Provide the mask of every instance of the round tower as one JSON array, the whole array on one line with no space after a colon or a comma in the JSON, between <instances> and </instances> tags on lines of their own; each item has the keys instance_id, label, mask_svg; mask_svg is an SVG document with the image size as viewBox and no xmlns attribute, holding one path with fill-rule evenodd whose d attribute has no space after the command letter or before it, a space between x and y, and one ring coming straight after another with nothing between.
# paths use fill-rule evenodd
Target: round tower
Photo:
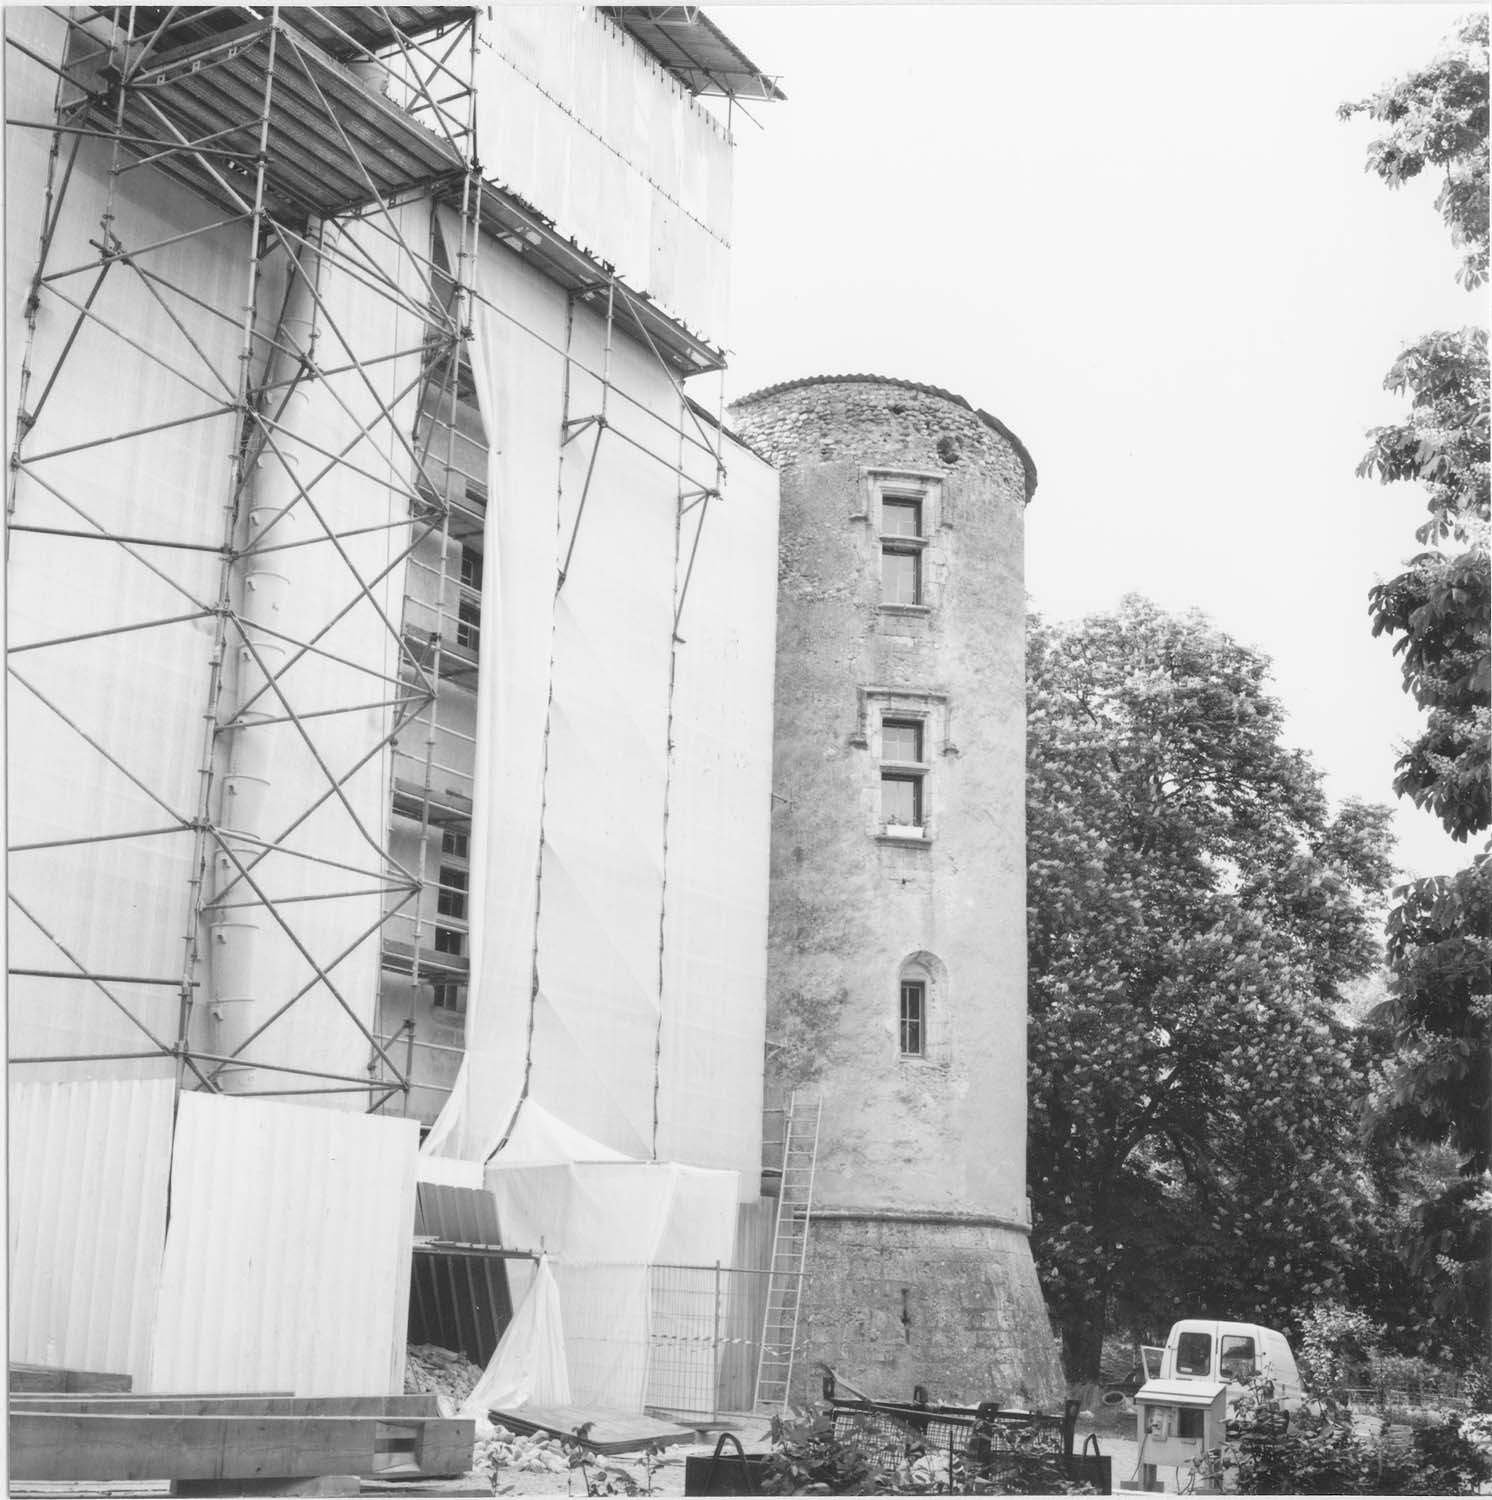
<instances>
[{"instance_id":1,"label":"round tower","mask_svg":"<svg viewBox=\"0 0 1492 1500\"><path fill-rule=\"evenodd\" d=\"M781 505L768 1014L768 1085L823 1100L797 1387L813 1391L820 1361L874 1395L908 1400L919 1383L937 1399L1059 1405L1063 1379L1030 1252L1026 1190L1023 510L1035 487L1035 465L1019 440L994 417L935 387L873 376L821 376L758 390L730 408L735 430L781 470Z\"/></svg>"}]
</instances>

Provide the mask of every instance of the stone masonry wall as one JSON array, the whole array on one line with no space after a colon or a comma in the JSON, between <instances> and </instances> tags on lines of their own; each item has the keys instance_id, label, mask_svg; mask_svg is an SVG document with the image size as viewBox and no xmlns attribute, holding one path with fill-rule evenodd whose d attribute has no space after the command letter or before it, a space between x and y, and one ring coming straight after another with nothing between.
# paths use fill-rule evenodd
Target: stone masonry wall
<instances>
[{"instance_id":1,"label":"stone masonry wall","mask_svg":"<svg viewBox=\"0 0 1492 1500\"><path fill-rule=\"evenodd\" d=\"M1049 1403L1060 1397L1060 1370L1028 1243L1026 1179L1023 513L1036 479L1030 456L1009 430L949 392L907 382L860 376L799 380L747 396L730 409L733 426L782 473L768 974L768 1085L818 1095L823 1103L800 1377L815 1389L819 1359L875 1394L907 1396L918 1382L943 1397ZM882 821L883 722L911 719L923 723L921 834ZM883 599L884 497L920 496L921 597L910 603ZM928 976L923 1049L904 1052L899 1031L899 979L909 963Z\"/></svg>"},{"instance_id":2,"label":"stone masonry wall","mask_svg":"<svg viewBox=\"0 0 1492 1500\"><path fill-rule=\"evenodd\" d=\"M975 1224L823 1218L813 1222L804 1315L800 1328L804 1351L797 1400L816 1397L823 1364L872 1397L909 1401L917 1384L927 1386L931 1401L965 1405L993 1399L1005 1406L1059 1410L1065 1387L1026 1236L1017 1229Z\"/></svg>"}]
</instances>

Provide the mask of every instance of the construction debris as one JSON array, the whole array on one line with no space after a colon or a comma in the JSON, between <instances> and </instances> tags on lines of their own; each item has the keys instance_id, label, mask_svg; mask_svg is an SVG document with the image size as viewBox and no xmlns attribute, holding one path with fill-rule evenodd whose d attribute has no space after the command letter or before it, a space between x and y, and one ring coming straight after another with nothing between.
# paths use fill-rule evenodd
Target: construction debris
<instances>
[{"instance_id":1,"label":"construction debris","mask_svg":"<svg viewBox=\"0 0 1492 1500\"><path fill-rule=\"evenodd\" d=\"M563 1440L547 1434L519 1434L505 1426L495 1424L484 1413L477 1416L472 1471L497 1491L500 1471L564 1474L571 1468ZM483 1371L461 1354L429 1344L409 1345L406 1356L405 1393L433 1394L443 1414L454 1414L472 1392Z\"/></svg>"},{"instance_id":2,"label":"construction debris","mask_svg":"<svg viewBox=\"0 0 1492 1500\"><path fill-rule=\"evenodd\" d=\"M407 1347L404 1386L405 1394L435 1394L443 1415L453 1415L474 1389L483 1372L480 1368L460 1353L427 1344L420 1344Z\"/></svg>"}]
</instances>

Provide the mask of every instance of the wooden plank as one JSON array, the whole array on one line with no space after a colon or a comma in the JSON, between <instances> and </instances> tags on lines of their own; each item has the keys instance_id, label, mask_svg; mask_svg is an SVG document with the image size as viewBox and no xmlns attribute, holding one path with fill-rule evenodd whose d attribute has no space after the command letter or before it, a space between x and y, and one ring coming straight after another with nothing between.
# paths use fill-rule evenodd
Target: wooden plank
<instances>
[{"instance_id":1,"label":"wooden plank","mask_svg":"<svg viewBox=\"0 0 1492 1500\"><path fill-rule=\"evenodd\" d=\"M475 1422L470 1419L454 1419L440 1418L423 1422L418 1430L414 1461L418 1472L424 1477L459 1477L470 1471L474 1460Z\"/></svg>"},{"instance_id":2,"label":"wooden plank","mask_svg":"<svg viewBox=\"0 0 1492 1500\"><path fill-rule=\"evenodd\" d=\"M250 1417L254 1416L363 1417L386 1419L435 1419L441 1416L433 1393L393 1396L304 1397L265 1395L56 1395L28 1394L11 1397L11 1411L48 1411L72 1414Z\"/></svg>"},{"instance_id":3,"label":"wooden plank","mask_svg":"<svg viewBox=\"0 0 1492 1500\"><path fill-rule=\"evenodd\" d=\"M594 1452L609 1454L639 1450L652 1443L664 1446L697 1440L697 1430L636 1413L567 1406L547 1406L525 1405L522 1409L511 1412L492 1410L492 1419L518 1433L540 1432L578 1443ZM580 1439L576 1434L581 1427L587 1427L586 1437Z\"/></svg>"},{"instance_id":4,"label":"wooden plank","mask_svg":"<svg viewBox=\"0 0 1492 1500\"><path fill-rule=\"evenodd\" d=\"M244 1497L248 1496L303 1497L349 1497L361 1495L361 1482L356 1475L326 1475L307 1479L219 1480L181 1480L172 1482L173 1494L179 1497Z\"/></svg>"},{"instance_id":5,"label":"wooden plank","mask_svg":"<svg viewBox=\"0 0 1492 1500\"><path fill-rule=\"evenodd\" d=\"M10 1475L13 1480L98 1480L303 1478L336 1473L375 1473L376 1422L360 1418L153 1416L17 1411L10 1417Z\"/></svg>"},{"instance_id":6,"label":"wooden plank","mask_svg":"<svg viewBox=\"0 0 1492 1500\"><path fill-rule=\"evenodd\" d=\"M19 1362L9 1364L8 1383L10 1392L129 1392L133 1386L130 1374L78 1370Z\"/></svg>"}]
</instances>

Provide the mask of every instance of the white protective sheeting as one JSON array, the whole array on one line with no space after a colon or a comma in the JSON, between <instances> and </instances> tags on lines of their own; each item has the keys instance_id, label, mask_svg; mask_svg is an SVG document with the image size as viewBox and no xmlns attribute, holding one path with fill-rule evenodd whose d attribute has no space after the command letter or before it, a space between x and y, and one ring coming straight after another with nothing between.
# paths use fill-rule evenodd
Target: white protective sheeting
<instances>
[{"instance_id":1,"label":"white protective sheeting","mask_svg":"<svg viewBox=\"0 0 1492 1500\"><path fill-rule=\"evenodd\" d=\"M511 1411L530 1403L547 1406L570 1405L573 1399L566 1358L562 1310L558 1288L547 1257L540 1260L524 1298L502 1336L487 1367L457 1414L482 1419L489 1410Z\"/></svg>"},{"instance_id":2,"label":"white protective sheeting","mask_svg":"<svg viewBox=\"0 0 1492 1500\"><path fill-rule=\"evenodd\" d=\"M293 996L300 996L242 1055L355 1078L369 1062L370 1044L356 1022L371 1029L379 978L379 937L391 774L391 753L371 751L392 729L392 680L397 674L413 456L409 445L425 327L420 262L430 235L429 204L417 200L374 224L328 224L317 280L315 359L323 378L302 384L305 411L295 421L300 438L278 431L274 441L304 492L278 484L290 507L264 536L261 566L284 578L278 628L294 642L316 643L302 655L290 644L277 684L256 706L259 712L306 717L252 731L269 738L260 826L276 847L254 865L253 877L277 905L277 915L253 905L230 914L259 922L254 981L253 1024L267 1020ZM253 898L228 865L220 867L218 891L237 903ZM266 457L259 469L261 491L268 495L279 457ZM325 1101L346 1107L346 1095ZM220 821L232 826L226 804Z\"/></svg>"},{"instance_id":3,"label":"white protective sheeting","mask_svg":"<svg viewBox=\"0 0 1492 1500\"><path fill-rule=\"evenodd\" d=\"M399 1393L402 1389L411 1263L418 1126L413 1120L340 1113L254 1099L192 1093L181 1095L172 1170L171 1217L162 1276L151 1389L184 1392L278 1390L305 1396Z\"/></svg>"},{"instance_id":4,"label":"white protective sheeting","mask_svg":"<svg viewBox=\"0 0 1492 1500\"><path fill-rule=\"evenodd\" d=\"M509 253L484 240L478 260L473 371L491 448L484 635L473 840L473 956L465 1066L426 1151L485 1161L514 1128L521 1099L614 1151L640 1161L669 1157L737 1172L752 1197L759 1160L777 490L771 469L732 444L730 461L744 476L726 499L685 506L717 480L711 439L650 353L618 334L609 358L610 392L602 390L606 320L592 307L577 305L569 340L571 422L606 409L608 426L585 428L560 452L564 368L527 330L563 341L563 297ZM682 597L677 656L673 624ZM551 582L568 558L563 588Z\"/></svg>"},{"instance_id":5,"label":"white protective sheeting","mask_svg":"<svg viewBox=\"0 0 1492 1500\"><path fill-rule=\"evenodd\" d=\"M99 982L19 974L10 993L10 1046L15 1057L105 1054L86 1066L98 1075L173 1074L184 942L193 925L194 823L200 812L226 505L233 493L243 309L252 289L253 247L244 225L211 228L223 215L148 167L119 178L111 200L108 143L83 139L61 206L37 313L27 406L37 419L22 441L8 567L9 836L18 848L11 861L10 961L15 968L121 976ZM306 384L312 441L296 473L309 492L277 530L265 569L283 579L282 630L317 647L292 665L259 711L316 716L274 726L266 798L270 837L286 835L253 872L285 924L261 907L240 908L234 920L259 924L253 968L262 1017L301 994L250 1055L361 1079L371 1044L329 988L368 1026L377 989L390 756L373 750L392 725L393 698L410 473L407 449L425 329L424 283L410 248L428 249L428 205L414 203L377 225L356 222L330 229L319 277L318 379ZM45 134L20 129L6 186L12 232L6 243L9 330L7 421L15 421L17 357L45 196ZM254 376L260 378L285 271L279 249L261 260ZM50 114L54 77L18 52L10 70L28 119ZM65 32L58 16L6 14L33 49L59 57ZM199 965L191 1042L210 1051L217 1039L207 964ZM129 258L113 260L100 281L96 241L103 212ZM230 625L221 711L246 666ZM212 819L232 824L220 801L228 735L216 743ZM78 1066L43 1064L27 1077L79 1076ZM210 864L205 896L223 892L226 873ZM78 309L93 291L92 318L78 323ZM376 421L380 400L392 409L392 422ZM326 541L323 529L363 534Z\"/></svg>"},{"instance_id":6,"label":"white protective sheeting","mask_svg":"<svg viewBox=\"0 0 1492 1500\"><path fill-rule=\"evenodd\" d=\"M594 8L568 5L503 5L491 8L482 24L477 65L478 130L486 175L551 218L562 233L603 261L696 333L718 344L726 341L733 144L723 126L631 38Z\"/></svg>"},{"instance_id":7,"label":"white protective sheeting","mask_svg":"<svg viewBox=\"0 0 1492 1500\"><path fill-rule=\"evenodd\" d=\"M488 501L484 539L483 668L479 678L471 870L471 984L466 1023L466 1054L452 1094L425 1143L426 1153L484 1161L511 1125L525 1080L533 963L539 837L557 542L556 485L564 374L564 357L539 341L563 348L565 301L550 284L484 239L475 264L474 337L469 347L481 413L489 438ZM455 223L442 213L442 228L453 259ZM499 310L506 310L540 335L537 339L508 321Z\"/></svg>"},{"instance_id":8,"label":"white protective sheeting","mask_svg":"<svg viewBox=\"0 0 1492 1500\"><path fill-rule=\"evenodd\" d=\"M140 1389L149 1379L158 1279L165 1233L174 1095L172 1080L12 1081L9 1090L9 1357L16 1361L129 1374Z\"/></svg>"},{"instance_id":9,"label":"white protective sheeting","mask_svg":"<svg viewBox=\"0 0 1492 1500\"><path fill-rule=\"evenodd\" d=\"M108 143L83 140L62 202L48 269L62 274L39 294L27 406L37 419L21 445L30 466L17 474L7 572L9 837L13 846L136 833L113 841L16 851L10 865L9 959L12 967L167 979L181 972L213 637L213 618L237 420L232 410L240 332L230 312L245 302L249 241L242 225L181 236L222 216L149 169L130 173L113 199L111 229L127 247L167 243L109 269L54 383L53 375L99 272L96 241L110 181ZM171 986L16 976L8 997L11 1056L143 1052L174 1041L180 998ZM25 331L22 309L36 260L45 189L44 133L19 129L7 157L7 304L13 378ZM19 52L11 52L7 80L23 118L49 118L55 78ZM33 45L60 58L64 32L58 17L14 9L4 19ZM96 1065L97 1074L170 1076L175 1063L166 1056L153 1063L121 1059ZM36 649L41 642L128 627L146 628ZM13 434L20 392L7 389L6 429ZM103 535L163 540L170 546L117 545ZM72 1067L33 1069L26 1077L80 1076ZM80 534L38 535L35 526Z\"/></svg>"},{"instance_id":10,"label":"white protective sheeting","mask_svg":"<svg viewBox=\"0 0 1492 1500\"><path fill-rule=\"evenodd\" d=\"M679 625L685 643L676 656L663 961L664 1022L660 1034L657 1151L659 1157L739 1170L748 1200L755 1198L761 1158L762 1069L768 904L778 525L777 473L739 444L727 442L725 499L708 501ZM684 518L683 549L689 551L699 510Z\"/></svg>"},{"instance_id":11,"label":"white protective sheeting","mask_svg":"<svg viewBox=\"0 0 1492 1500\"><path fill-rule=\"evenodd\" d=\"M729 1265L733 1248L739 1185L735 1173L685 1167L674 1163L576 1163L565 1166L503 1166L501 1156L487 1169L487 1184L497 1200L499 1220L510 1243L554 1249L553 1270L563 1310L566 1357L575 1403L640 1412L645 1402L651 1335L650 1267L656 1264ZM527 1281L513 1262L509 1274L515 1297L523 1295Z\"/></svg>"}]
</instances>

